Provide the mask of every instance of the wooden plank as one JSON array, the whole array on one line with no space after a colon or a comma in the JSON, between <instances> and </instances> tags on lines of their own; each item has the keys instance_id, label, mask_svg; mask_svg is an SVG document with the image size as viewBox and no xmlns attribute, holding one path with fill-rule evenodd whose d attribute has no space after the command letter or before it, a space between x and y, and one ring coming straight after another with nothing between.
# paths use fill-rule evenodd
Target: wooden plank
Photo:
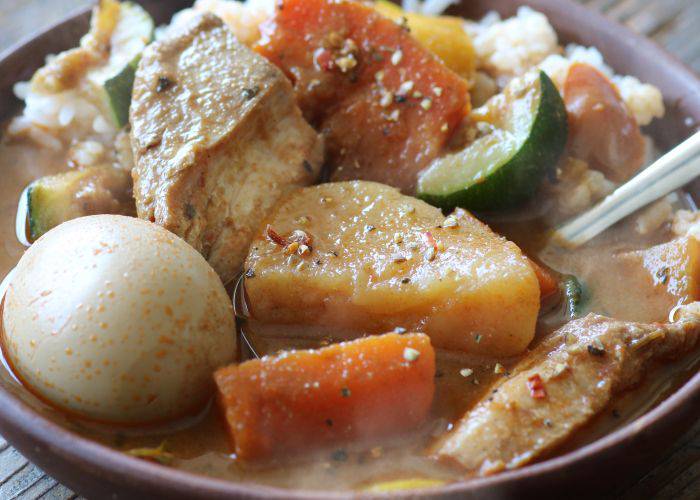
<instances>
[{"instance_id":1,"label":"wooden plank","mask_svg":"<svg viewBox=\"0 0 700 500\"><path fill-rule=\"evenodd\" d=\"M34 499L39 498L58 484L54 479L47 475L42 472L42 476L30 486L21 493L21 498Z\"/></svg>"},{"instance_id":2,"label":"wooden plank","mask_svg":"<svg viewBox=\"0 0 700 500\"><path fill-rule=\"evenodd\" d=\"M27 489L28 489L43 477L46 477L43 472L31 463L27 463L24 467L17 472L11 479L1 485L0 486L0 498L7 500L19 498L23 496L25 498L37 498L23 495Z\"/></svg>"},{"instance_id":3,"label":"wooden plank","mask_svg":"<svg viewBox=\"0 0 700 500\"><path fill-rule=\"evenodd\" d=\"M77 499L78 495L74 493L69 489L62 485L57 483L56 485L47 491L37 499L46 500L72 500Z\"/></svg>"},{"instance_id":4,"label":"wooden plank","mask_svg":"<svg viewBox=\"0 0 700 500\"><path fill-rule=\"evenodd\" d=\"M636 500L642 498L676 498L676 496L668 496L667 493L672 490L678 493L683 491L686 485L700 478L700 421L675 444L673 448L658 462L656 466L621 496L621 500Z\"/></svg>"},{"instance_id":5,"label":"wooden plank","mask_svg":"<svg viewBox=\"0 0 700 500\"><path fill-rule=\"evenodd\" d=\"M7 481L25 466L29 463L16 449L9 447L0 453L0 485L4 484Z\"/></svg>"}]
</instances>

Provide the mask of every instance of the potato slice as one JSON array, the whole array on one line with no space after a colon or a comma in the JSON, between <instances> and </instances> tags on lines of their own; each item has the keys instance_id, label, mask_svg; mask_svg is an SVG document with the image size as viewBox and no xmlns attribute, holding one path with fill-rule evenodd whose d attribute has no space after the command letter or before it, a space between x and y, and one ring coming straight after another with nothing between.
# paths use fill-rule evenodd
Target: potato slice
<instances>
[{"instance_id":1,"label":"potato slice","mask_svg":"<svg viewBox=\"0 0 700 500\"><path fill-rule=\"evenodd\" d=\"M334 333L343 330L354 336L365 333L379 333L399 326L428 334L436 347L494 355L512 355L523 351L533 338L539 306L539 286L535 273L517 246L498 236L467 212L461 211L446 219L439 210L417 199L401 195L396 189L376 183L357 181L326 184L298 190L281 201L253 242L246 264L246 291L253 320L265 323L332 327Z\"/></svg>"}]
</instances>

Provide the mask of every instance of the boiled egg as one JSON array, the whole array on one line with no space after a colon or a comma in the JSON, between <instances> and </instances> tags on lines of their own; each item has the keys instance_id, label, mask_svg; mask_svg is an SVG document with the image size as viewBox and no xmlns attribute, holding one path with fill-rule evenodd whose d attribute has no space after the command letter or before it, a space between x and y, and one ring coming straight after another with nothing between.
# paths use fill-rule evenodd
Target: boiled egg
<instances>
[{"instance_id":1,"label":"boiled egg","mask_svg":"<svg viewBox=\"0 0 700 500\"><path fill-rule=\"evenodd\" d=\"M145 423L178 417L201 410L213 395L213 370L232 361L237 350L232 304L219 278L203 257L179 237L156 225L136 218L110 215L98 215L69 221L51 230L28 249L17 266L6 293L3 314L3 348L17 376L36 394L45 400L72 413L93 419L117 423Z\"/></svg>"}]
</instances>

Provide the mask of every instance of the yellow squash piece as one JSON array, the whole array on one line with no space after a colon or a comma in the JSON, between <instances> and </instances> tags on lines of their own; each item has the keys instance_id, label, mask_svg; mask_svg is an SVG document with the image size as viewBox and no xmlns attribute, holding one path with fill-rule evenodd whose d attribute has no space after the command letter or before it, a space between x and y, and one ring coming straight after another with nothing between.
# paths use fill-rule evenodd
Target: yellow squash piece
<instances>
[{"instance_id":1,"label":"yellow squash piece","mask_svg":"<svg viewBox=\"0 0 700 500\"><path fill-rule=\"evenodd\" d=\"M384 0L380 0L375 3L375 9L383 15L398 22L405 18L412 35L425 47L436 55L452 70L467 80L471 87L475 75L476 61L475 51L471 39L463 28L464 20L456 17L448 16L429 16L404 12L399 6Z\"/></svg>"},{"instance_id":2,"label":"yellow squash piece","mask_svg":"<svg viewBox=\"0 0 700 500\"><path fill-rule=\"evenodd\" d=\"M389 493L406 490L416 490L420 489L433 488L444 485L446 482L439 479L420 478L411 478L377 482L363 489L363 491L371 493Z\"/></svg>"},{"instance_id":3,"label":"yellow squash piece","mask_svg":"<svg viewBox=\"0 0 700 500\"><path fill-rule=\"evenodd\" d=\"M325 184L295 191L280 201L253 241L245 266L246 276L245 287L253 320L265 324L302 326L306 336L322 327L335 336L342 332L350 338L369 333L381 333L399 327L427 333L436 347L500 356L514 355L523 351L533 338L540 300L538 280L532 268L516 245L495 234L485 225L463 210L448 219L437 209L417 199L403 195L396 189L377 183L356 181Z\"/></svg>"}]
</instances>

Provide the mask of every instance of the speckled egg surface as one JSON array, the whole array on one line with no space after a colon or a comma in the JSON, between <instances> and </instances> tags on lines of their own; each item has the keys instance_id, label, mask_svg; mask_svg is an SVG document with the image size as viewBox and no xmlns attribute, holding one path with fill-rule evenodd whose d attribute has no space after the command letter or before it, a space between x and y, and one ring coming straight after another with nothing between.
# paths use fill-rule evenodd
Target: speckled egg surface
<instances>
[{"instance_id":1,"label":"speckled egg surface","mask_svg":"<svg viewBox=\"0 0 700 500\"><path fill-rule=\"evenodd\" d=\"M142 423L175 417L202 409L213 393L213 370L233 360L237 348L232 305L217 275L200 254L181 239L159 226L134 218L109 215L99 215L72 220L50 231L30 247L20 261L6 295L3 318L5 350L16 372L29 387L49 402L80 415L109 422Z\"/></svg>"}]
</instances>

